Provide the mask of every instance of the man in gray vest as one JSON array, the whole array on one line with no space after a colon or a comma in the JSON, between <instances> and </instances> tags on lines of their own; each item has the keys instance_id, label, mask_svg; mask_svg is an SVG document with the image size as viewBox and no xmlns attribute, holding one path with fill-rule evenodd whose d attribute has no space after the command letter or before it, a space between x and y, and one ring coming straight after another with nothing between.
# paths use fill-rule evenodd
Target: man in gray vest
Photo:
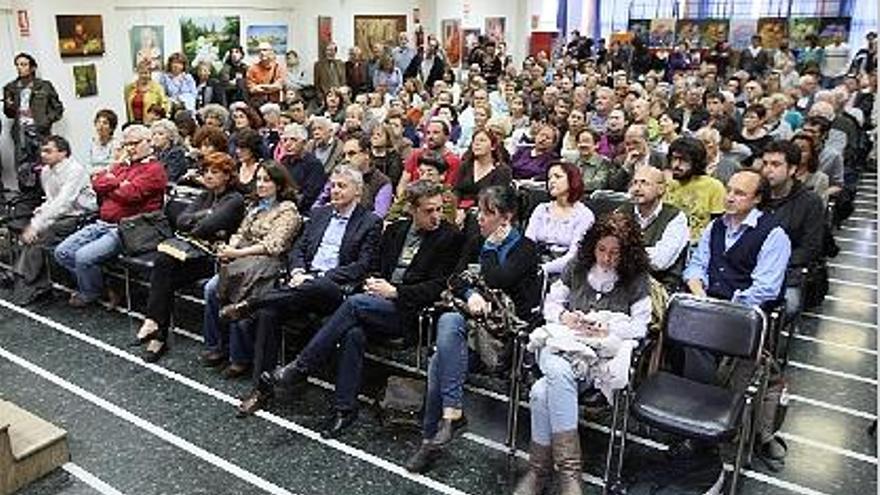
<instances>
[{"instance_id":1,"label":"man in gray vest","mask_svg":"<svg viewBox=\"0 0 880 495\"><path fill-rule=\"evenodd\" d=\"M651 264L651 275L665 286L670 293L675 292L680 288L686 257L689 233L686 215L676 207L662 202L666 187L665 174L659 169L652 166L643 166L636 169L629 188L632 204L622 207L632 214L641 228L643 240Z\"/></svg>"}]
</instances>

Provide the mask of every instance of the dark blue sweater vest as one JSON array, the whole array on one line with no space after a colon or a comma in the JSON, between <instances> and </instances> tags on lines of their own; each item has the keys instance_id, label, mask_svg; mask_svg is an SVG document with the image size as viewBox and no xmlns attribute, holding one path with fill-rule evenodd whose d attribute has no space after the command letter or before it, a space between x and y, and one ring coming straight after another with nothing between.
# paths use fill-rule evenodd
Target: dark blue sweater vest
<instances>
[{"instance_id":1,"label":"dark blue sweater vest","mask_svg":"<svg viewBox=\"0 0 880 495\"><path fill-rule=\"evenodd\" d=\"M710 258L708 270L709 280L709 285L706 292L709 296L727 300L732 300L735 290L744 290L752 285L752 273L756 266L758 256L764 241L772 230L779 225L773 215L764 214L759 218L756 227L749 227L733 245L725 253L725 225L720 218L713 223L710 238Z\"/></svg>"}]
</instances>

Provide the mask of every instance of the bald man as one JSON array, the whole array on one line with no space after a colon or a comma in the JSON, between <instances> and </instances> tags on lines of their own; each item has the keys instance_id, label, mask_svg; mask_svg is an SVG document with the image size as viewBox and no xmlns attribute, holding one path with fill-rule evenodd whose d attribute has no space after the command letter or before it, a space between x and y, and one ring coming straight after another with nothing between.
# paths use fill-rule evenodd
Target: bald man
<instances>
[{"instance_id":1,"label":"bald man","mask_svg":"<svg viewBox=\"0 0 880 495\"><path fill-rule=\"evenodd\" d=\"M641 228L643 240L650 262L652 276L659 281L671 292L676 292L680 288L683 270L685 265L689 233L686 215L676 207L662 202L666 187L664 173L658 168L651 166L643 166L636 170L629 187L631 204L621 207L631 213Z\"/></svg>"}]
</instances>

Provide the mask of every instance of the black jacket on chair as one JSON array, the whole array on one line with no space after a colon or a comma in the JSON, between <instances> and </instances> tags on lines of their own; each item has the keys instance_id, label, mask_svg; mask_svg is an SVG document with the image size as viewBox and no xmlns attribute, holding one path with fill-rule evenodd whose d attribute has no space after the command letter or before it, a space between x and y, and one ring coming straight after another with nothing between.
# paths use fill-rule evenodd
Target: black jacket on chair
<instances>
[{"instance_id":1,"label":"black jacket on chair","mask_svg":"<svg viewBox=\"0 0 880 495\"><path fill-rule=\"evenodd\" d=\"M382 219L358 204L352 212L344 233L339 251L338 265L325 273L324 277L339 285L361 285L372 267L376 262L377 250L382 232ZM334 208L329 205L313 209L301 236L296 241L288 257L289 269L302 269L311 272L311 266L334 212Z\"/></svg>"},{"instance_id":2,"label":"black jacket on chair","mask_svg":"<svg viewBox=\"0 0 880 495\"><path fill-rule=\"evenodd\" d=\"M443 220L438 228L424 234L418 251L404 274L402 283L396 285L398 294L394 301L397 307L403 314L402 319L407 328L411 328L420 310L431 305L439 299L441 292L445 289L447 279L454 269L461 250L461 235L455 228ZM381 240L378 261L378 271L384 279L390 281L403 248L412 220L404 219L387 226Z\"/></svg>"}]
</instances>

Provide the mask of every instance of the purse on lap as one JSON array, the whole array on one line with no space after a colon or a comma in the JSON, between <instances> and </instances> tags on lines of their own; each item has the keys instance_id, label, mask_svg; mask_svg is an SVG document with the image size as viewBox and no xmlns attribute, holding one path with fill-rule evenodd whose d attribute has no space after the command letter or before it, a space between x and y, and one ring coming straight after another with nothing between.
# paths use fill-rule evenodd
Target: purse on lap
<instances>
[{"instance_id":1,"label":"purse on lap","mask_svg":"<svg viewBox=\"0 0 880 495\"><path fill-rule=\"evenodd\" d=\"M169 222L163 211L159 210L151 212L139 214L120 220L118 229L124 253L129 256L134 256L154 251L162 241L171 237L173 232Z\"/></svg>"}]
</instances>

